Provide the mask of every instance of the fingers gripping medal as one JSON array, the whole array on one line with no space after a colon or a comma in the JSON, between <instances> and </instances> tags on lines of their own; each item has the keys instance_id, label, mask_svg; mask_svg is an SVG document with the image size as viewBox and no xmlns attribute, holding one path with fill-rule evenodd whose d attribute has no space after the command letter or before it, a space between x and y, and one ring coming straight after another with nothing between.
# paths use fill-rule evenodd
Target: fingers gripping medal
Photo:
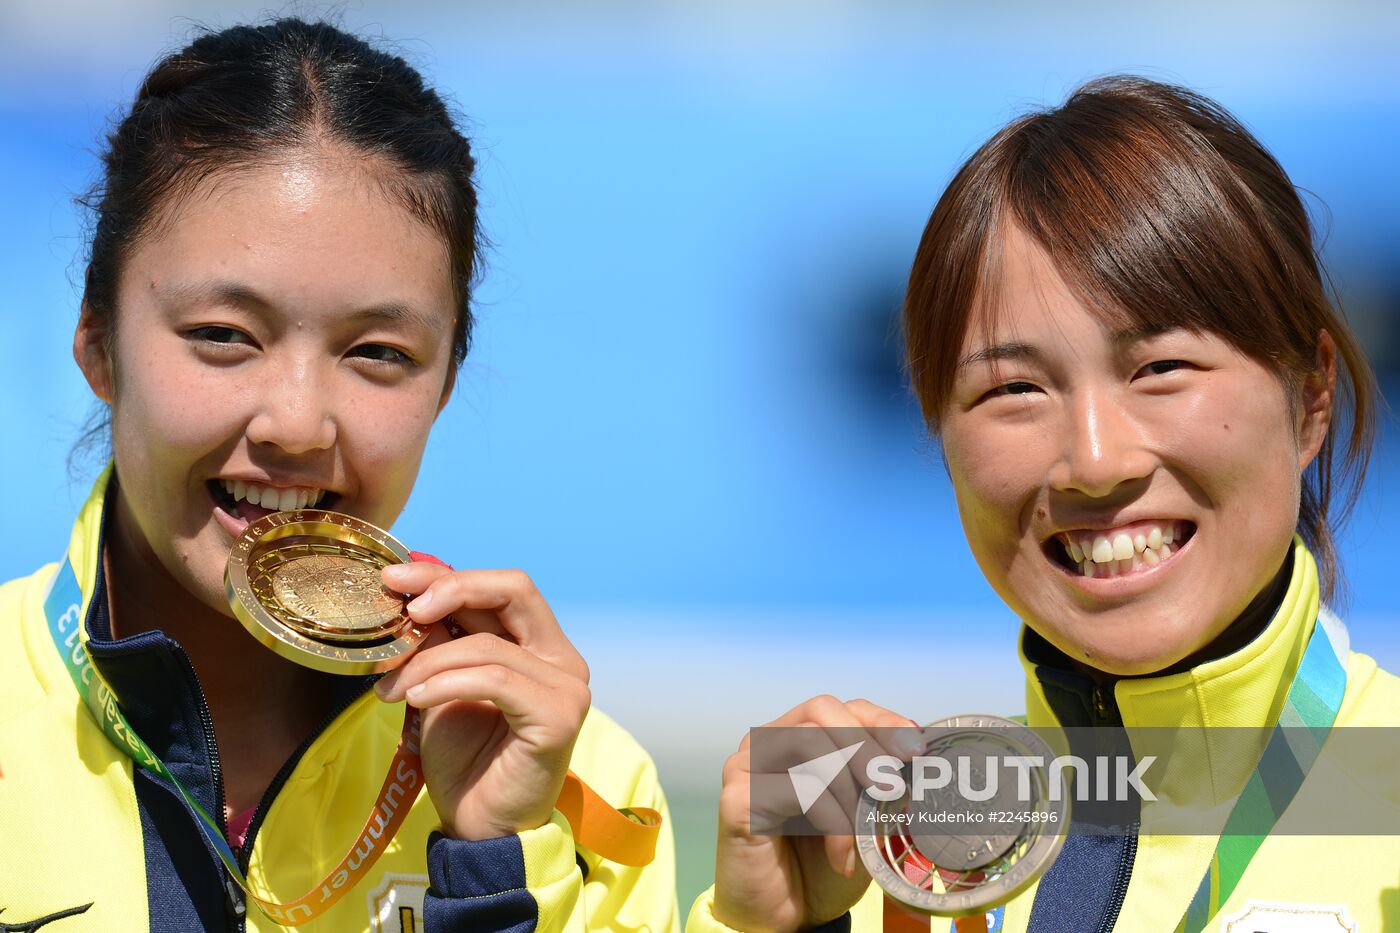
<instances>
[{"instance_id":1,"label":"fingers gripping medal","mask_svg":"<svg viewBox=\"0 0 1400 933\"><path fill-rule=\"evenodd\" d=\"M858 802L856 844L865 868L890 897L920 914L949 917L973 916L1014 898L1047 870L1060 849L1068 819L1067 800L1050 800L1047 768L1027 766L1020 769L1026 781L988 772L1013 756L1038 757L1042 765L1055 755L1046 742L1025 726L999 717L980 715L947 718L924 727L921 757L939 765L927 771L925 780L913 772L919 761L905 767L905 791L896 800L876 801L867 790Z\"/></svg>"},{"instance_id":2,"label":"fingers gripping medal","mask_svg":"<svg viewBox=\"0 0 1400 933\"><path fill-rule=\"evenodd\" d=\"M381 585L380 572L387 565L412 561L409 551L386 531L346 514L314 509L275 512L250 523L233 546L225 571L226 598L240 622L259 642L281 656L308 667L336 674L359 675L382 672L401 665L426 636L428 628L414 624L407 614L403 597Z\"/></svg>"},{"instance_id":3,"label":"fingers gripping medal","mask_svg":"<svg viewBox=\"0 0 1400 933\"><path fill-rule=\"evenodd\" d=\"M308 667L337 674L363 675L388 671L404 664L432 628L415 624L407 614L404 596L381 585L380 571L387 565L434 558L412 554L387 531L349 515L321 509L278 511L250 523L233 546L225 571L226 596L239 621L259 642L281 656ZM617 811L570 770L555 806L570 823L577 841L597 854L621 864L643 867L653 860L662 818L657 811L639 806ZM380 822L380 805L393 794L412 800L420 788L423 774L419 746L423 711L406 704L402 736L376 804L362 832L392 838L409 809L401 806L387 826ZM365 859L353 849L324 883L345 867L355 879L364 875L383 850L377 848ZM326 909L354 884L336 884L332 897L322 896L322 884L291 906L314 903L318 912ZM289 906L260 902L272 917L289 916ZM415 775L411 786L395 783L402 772ZM454 637L463 633L448 616L445 625Z\"/></svg>"}]
</instances>

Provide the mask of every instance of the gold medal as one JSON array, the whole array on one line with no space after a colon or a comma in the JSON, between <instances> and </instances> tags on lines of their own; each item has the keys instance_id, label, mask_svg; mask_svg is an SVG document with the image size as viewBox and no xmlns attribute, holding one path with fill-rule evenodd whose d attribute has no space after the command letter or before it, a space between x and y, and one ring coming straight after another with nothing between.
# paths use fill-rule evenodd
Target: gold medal
<instances>
[{"instance_id":1,"label":"gold medal","mask_svg":"<svg viewBox=\"0 0 1400 933\"><path fill-rule=\"evenodd\" d=\"M403 597L381 585L380 571L384 566L413 560L405 547L385 531L349 515L322 510L308 509L275 512L249 524L235 543L225 569L226 598L238 619L257 640L283 657L313 669L351 675L384 672L404 662L429 631L413 623L406 613Z\"/></svg>"}]
</instances>

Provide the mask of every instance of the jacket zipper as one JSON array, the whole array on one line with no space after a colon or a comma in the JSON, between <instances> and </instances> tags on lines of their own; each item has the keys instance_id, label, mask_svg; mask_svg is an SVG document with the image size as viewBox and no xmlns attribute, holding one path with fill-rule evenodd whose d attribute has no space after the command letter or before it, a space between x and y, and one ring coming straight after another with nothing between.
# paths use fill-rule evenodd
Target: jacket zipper
<instances>
[{"instance_id":1,"label":"jacket zipper","mask_svg":"<svg viewBox=\"0 0 1400 933\"><path fill-rule=\"evenodd\" d=\"M236 851L239 868L246 878L255 839L268 809L311 745L338 717L361 697L381 675L375 674L363 678L357 689L351 692L313 729L278 771L256 806L241 847ZM246 933L246 908L242 903L242 892L230 878L229 884L233 890L238 892L240 904L236 919L238 933Z\"/></svg>"},{"instance_id":2,"label":"jacket zipper","mask_svg":"<svg viewBox=\"0 0 1400 933\"><path fill-rule=\"evenodd\" d=\"M1130 834L1126 839L1124 849L1116 872L1113 897L1105 914L1103 922L1098 929L1098 933L1111 933L1116 924L1126 892L1134 864L1138 840L1139 822L1135 820L1129 828Z\"/></svg>"},{"instance_id":3,"label":"jacket zipper","mask_svg":"<svg viewBox=\"0 0 1400 933\"><path fill-rule=\"evenodd\" d=\"M200 721L208 751L207 760L215 791L216 807L214 815L219 832L227 841L228 829L225 815L226 803L221 764L214 728L206 697L194 667L183 647L172 639L171 643L175 652L184 664L194 689ZM242 891L230 875L220 859L216 856L215 861L224 886L226 912L241 928L246 911L245 899Z\"/></svg>"},{"instance_id":4,"label":"jacket zipper","mask_svg":"<svg viewBox=\"0 0 1400 933\"><path fill-rule=\"evenodd\" d=\"M1102 922L1097 929L1097 933L1111 933L1116 924L1124 900L1134 864L1138 840L1139 821L1135 819L1129 827L1115 875L1113 893ZM1096 726L1108 726L1122 728L1122 718L1117 706L1113 685L1096 684L1093 688L1091 698Z\"/></svg>"}]
</instances>

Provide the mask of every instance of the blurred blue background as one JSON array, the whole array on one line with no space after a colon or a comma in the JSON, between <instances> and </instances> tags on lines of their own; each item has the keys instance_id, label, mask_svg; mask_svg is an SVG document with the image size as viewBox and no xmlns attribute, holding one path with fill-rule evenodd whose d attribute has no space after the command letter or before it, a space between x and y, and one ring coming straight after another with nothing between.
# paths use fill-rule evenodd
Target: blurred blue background
<instances>
[{"instance_id":1,"label":"blurred blue background","mask_svg":"<svg viewBox=\"0 0 1400 933\"><path fill-rule=\"evenodd\" d=\"M1392 396L1400 362L1400 193L1395 168L1400 131L1400 7L1383 3L1098 4L772 3L363 3L288 6L276 12L331 16L403 54L457 102L481 150L485 229L495 245L478 300L479 336L457 394L437 428L413 500L395 531L407 542L458 564L526 567L593 665L597 700L653 750L676 805L683 906L712 876L713 805L721 764L744 732L816 691L868 696L921 720L969 710L1010 713L1021 709L1014 620L992 595L967 551L942 467L901 382L893 323L904 277L927 214L958 162L1007 119L1104 72L1131 71L1188 84L1218 99L1256 132L1313 200L1335 283ZM70 481L64 460L93 402L69 355L82 275L82 217L70 200L95 179L97 141L159 54L185 44L197 23L218 27L265 15L264 4L143 2L120 5L85 2L0 5L0 269L8 359L0 374L4 424L2 578L57 556L89 477ZM1387 418L1365 496L1342 542L1354 644L1400 669L1400 602L1389 530L1400 526L1396 426Z\"/></svg>"}]
</instances>

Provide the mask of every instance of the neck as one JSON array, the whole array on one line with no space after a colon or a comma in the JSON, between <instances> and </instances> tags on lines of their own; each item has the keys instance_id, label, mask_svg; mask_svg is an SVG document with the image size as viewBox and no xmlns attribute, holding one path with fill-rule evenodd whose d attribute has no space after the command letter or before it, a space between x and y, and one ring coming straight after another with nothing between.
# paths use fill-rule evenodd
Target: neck
<instances>
[{"instance_id":1,"label":"neck","mask_svg":"<svg viewBox=\"0 0 1400 933\"><path fill-rule=\"evenodd\" d=\"M156 629L179 642L195 669L215 728L230 809L236 812L256 803L271 776L326 713L333 698L333 677L289 662L257 643L232 616L206 606L167 571L142 535L121 489L113 489L102 554L112 638L125 637Z\"/></svg>"}]
</instances>

